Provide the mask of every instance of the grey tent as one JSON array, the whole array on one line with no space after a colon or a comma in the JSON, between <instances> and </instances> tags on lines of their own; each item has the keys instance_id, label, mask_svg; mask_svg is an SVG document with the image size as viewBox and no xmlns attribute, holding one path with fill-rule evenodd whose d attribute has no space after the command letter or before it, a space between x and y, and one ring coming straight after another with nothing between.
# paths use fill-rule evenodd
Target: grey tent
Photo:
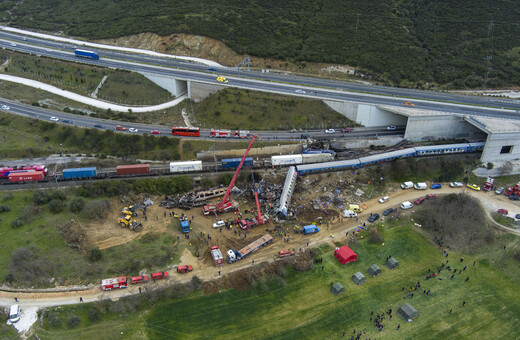
<instances>
[{"instance_id":1,"label":"grey tent","mask_svg":"<svg viewBox=\"0 0 520 340\"><path fill-rule=\"evenodd\" d=\"M378 275L381 274L381 270L380 267L375 264L368 269L368 273L373 277Z\"/></svg>"},{"instance_id":2,"label":"grey tent","mask_svg":"<svg viewBox=\"0 0 520 340\"><path fill-rule=\"evenodd\" d=\"M398 309L397 314L401 316L405 321L411 322L414 318L418 316L418 311L411 305L407 303L405 303Z\"/></svg>"},{"instance_id":3,"label":"grey tent","mask_svg":"<svg viewBox=\"0 0 520 340\"><path fill-rule=\"evenodd\" d=\"M387 261L386 266L390 269L394 269L398 267L399 267L399 262L394 258L392 257Z\"/></svg>"},{"instance_id":4,"label":"grey tent","mask_svg":"<svg viewBox=\"0 0 520 340\"><path fill-rule=\"evenodd\" d=\"M339 283L337 281L331 288L331 292L336 296L337 296L345 292L345 288Z\"/></svg>"},{"instance_id":5,"label":"grey tent","mask_svg":"<svg viewBox=\"0 0 520 340\"><path fill-rule=\"evenodd\" d=\"M366 281L365 277L361 272L357 272L352 276L352 280L358 285L359 285L365 282Z\"/></svg>"}]
</instances>

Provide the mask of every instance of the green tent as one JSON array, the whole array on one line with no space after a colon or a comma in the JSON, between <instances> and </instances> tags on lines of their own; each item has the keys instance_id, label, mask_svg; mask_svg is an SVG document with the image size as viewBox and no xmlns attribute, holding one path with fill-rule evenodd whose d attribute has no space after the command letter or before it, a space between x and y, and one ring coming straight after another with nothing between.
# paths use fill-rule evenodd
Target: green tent
<instances>
[{"instance_id":1,"label":"green tent","mask_svg":"<svg viewBox=\"0 0 520 340\"><path fill-rule=\"evenodd\" d=\"M336 296L337 296L345 292L345 288L339 283L337 281L331 288L331 292Z\"/></svg>"},{"instance_id":2,"label":"green tent","mask_svg":"<svg viewBox=\"0 0 520 340\"><path fill-rule=\"evenodd\" d=\"M381 268L375 264L368 269L368 273L373 277L377 276L377 275L381 274Z\"/></svg>"},{"instance_id":3,"label":"green tent","mask_svg":"<svg viewBox=\"0 0 520 340\"><path fill-rule=\"evenodd\" d=\"M411 305L407 303L405 303L398 309L397 314L401 316L405 321L411 322L414 318L418 316L418 311Z\"/></svg>"},{"instance_id":4,"label":"green tent","mask_svg":"<svg viewBox=\"0 0 520 340\"><path fill-rule=\"evenodd\" d=\"M390 270L394 269L398 267L399 267L399 263L395 258L392 257L387 261L386 265Z\"/></svg>"},{"instance_id":5,"label":"green tent","mask_svg":"<svg viewBox=\"0 0 520 340\"><path fill-rule=\"evenodd\" d=\"M357 272L352 276L352 280L358 285L359 285L365 282L366 281L365 277L361 272Z\"/></svg>"}]
</instances>

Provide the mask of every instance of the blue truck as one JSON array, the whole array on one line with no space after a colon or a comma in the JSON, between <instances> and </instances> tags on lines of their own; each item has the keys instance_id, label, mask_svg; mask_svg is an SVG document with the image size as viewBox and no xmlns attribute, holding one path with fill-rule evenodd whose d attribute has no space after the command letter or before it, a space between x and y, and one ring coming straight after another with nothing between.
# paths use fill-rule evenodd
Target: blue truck
<instances>
[{"instance_id":1,"label":"blue truck","mask_svg":"<svg viewBox=\"0 0 520 340\"><path fill-rule=\"evenodd\" d=\"M185 234L190 232L190 226L188 220L181 220L180 223L181 232Z\"/></svg>"},{"instance_id":2,"label":"blue truck","mask_svg":"<svg viewBox=\"0 0 520 340\"><path fill-rule=\"evenodd\" d=\"M97 173L97 171L96 167L89 167L87 168L76 168L64 169L62 173L64 179L79 179L92 178L96 177Z\"/></svg>"},{"instance_id":3,"label":"blue truck","mask_svg":"<svg viewBox=\"0 0 520 340\"><path fill-rule=\"evenodd\" d=\"M75 56L87 58L95 60L99 60L99 56L96 52L92 51L77 49L75 51Z\"/></svg>"},{"instance_id":4,"label":"blue truck","mask_svg":"<svg viewBox=\"0 0 520 340\"><path fill-rule=\"evenodd\" d=\"M315 233L319 232L320 230L316 225L312 224L311 225L307 225L302 228L302 231L304 235Z\"/></svg>"},{"instance_id":5,"label":"blue truck","mask_svg":"<svg viewBox=\"0 0 520 340\"><path fill-rule=\"evenodd\" d=\"M223 159L221 160L221 164L223 169L237 169L241 161L241 158L232 158L230 159ZM243 167L252 167L253 165L253 159L250 157L248 157L244 160Z\"/></svg>"}]
</instances>

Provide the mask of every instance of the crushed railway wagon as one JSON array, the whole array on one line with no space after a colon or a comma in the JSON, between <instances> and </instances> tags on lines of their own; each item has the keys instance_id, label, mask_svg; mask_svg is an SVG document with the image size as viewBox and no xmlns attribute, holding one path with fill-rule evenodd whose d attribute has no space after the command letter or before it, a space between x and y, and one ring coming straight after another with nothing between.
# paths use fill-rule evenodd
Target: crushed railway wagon
<instances>
[{"instance_id":1,"label":"crushed railway wagon","mask_svg":"<svg viewBox=\"0 0 520 340\"><path fill-rule=\"evenodd\" d=\"M170 162L170 172L172 173L187 172L202 171L202 161L185 161L183 162Z\"/></svg>"},{"instance_id":2,"label":"crushed railway wagon","mask_svg":"<svg viewBox=\"0 0 520 340\"><path fill-rule=\"evenodd\" d=\"M292 165L325 162L330 162L334 160L334 156L329 153L317 153L313 154L306 154L284 155L271 156L271 164L274 166Z\"/></svg>"}]
</instances>

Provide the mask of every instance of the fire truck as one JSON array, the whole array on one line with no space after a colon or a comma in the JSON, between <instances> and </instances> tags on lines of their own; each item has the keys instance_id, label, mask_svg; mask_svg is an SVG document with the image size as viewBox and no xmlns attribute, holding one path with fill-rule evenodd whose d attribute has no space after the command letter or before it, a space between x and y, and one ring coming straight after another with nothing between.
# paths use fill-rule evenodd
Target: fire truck
<instances>
[{"instance_id":1,"label":"fire truck","mask_svg":"<svg viewBox=\"0 0 520 340\"><path fill-rule=\"evenodd\" d=\"M101 285L101 289L107 291L109 291L113 289L118 289L127 288L128 284L127 277L117 277L119 278L114 278L102 280Z\"/></svg>"},{"instance_id":2,"label":"fire truck","mask_svg":"<svg viewBox=\"0 0 520 340\"><path fill-rule=\"evenodd\" d=\"M210 137L221 138L229 138L232 136L232 132L229 130L219 130L211 129L210 133Z\"/></svg>"},{"instance_id":3,"label":"fire truck","mask_svg":"<svg viewBox=\"0 0 520 340\"><path fill-rule=\"evenodd\" d=\"M250 134L250 132L245 130L236 130L234 133L234 138L239 138L243 139L245 138L249 138Z\"/></svg>"},{"instance_id":4,"label":"fire truck","mask_svg":"<svg viewBox=\"0 0 520 340\"><path fill-rule=\"evenodd\" d=\"M211 247L211 255L214 261L215 266L222 266L223 264L223 256L221 251L218 246L215 246Z\"/></svg>"}]
</instances>

